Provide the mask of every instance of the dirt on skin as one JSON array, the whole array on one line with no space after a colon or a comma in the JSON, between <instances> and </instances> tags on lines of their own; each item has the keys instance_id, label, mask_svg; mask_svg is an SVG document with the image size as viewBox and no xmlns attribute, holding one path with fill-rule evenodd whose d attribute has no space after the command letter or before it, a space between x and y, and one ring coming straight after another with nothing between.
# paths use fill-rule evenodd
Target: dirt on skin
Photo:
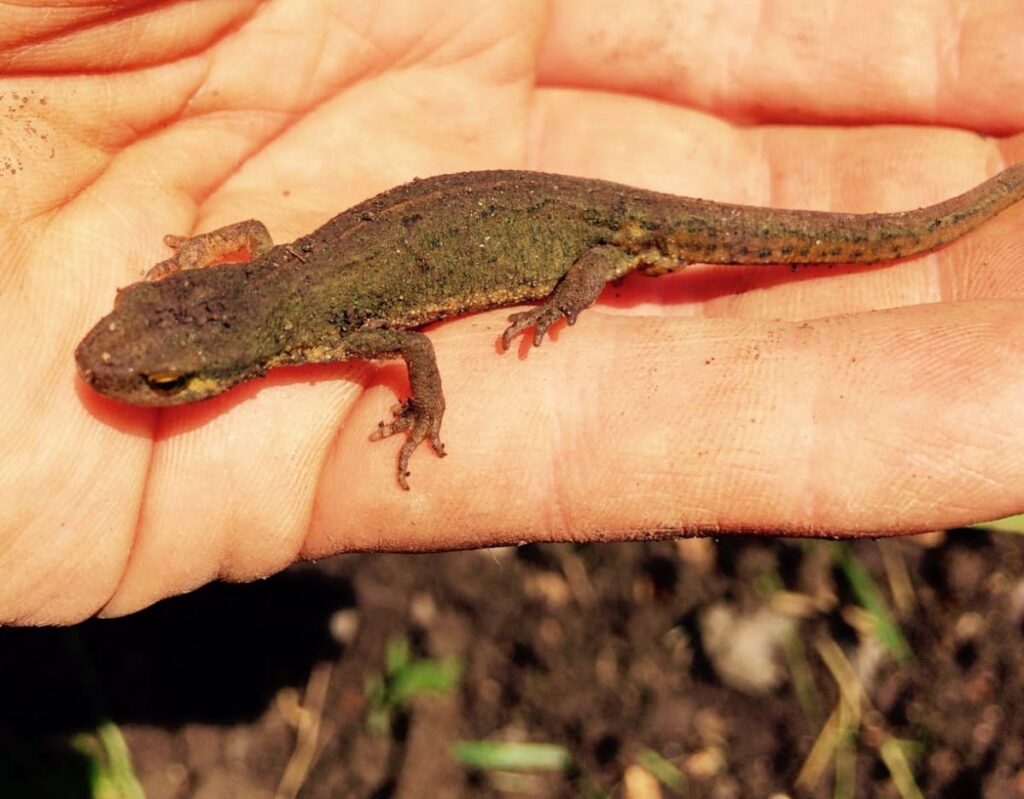
<instances>
[{"instance_id":1,"label":"dirt on skin","mask_svg":"<svg viewBox=\"0 0 1024 799\"><path fill-rule=\"evenodd\" d=\"M849 544L753 538L583 546L557 545L421 556L352 556L299 566L259 584L211 586L122 620L89 622L68 630L0 629L0 797L89 797L90 770L115 753L119 728L148 799L240 797L631 797L833 796L837 778L856 796L899 797L893 773L928 797L1024 797L1024 537L964 530L923 538ZM393 641L407 642L411 659L456 659L462 668L453 691L426 693L387 708L369 698ZM544 743L565 747L573 763L566 769L521 772L473 771L456 762L451 746L460 739ZM898 632L882 631L867 609L879 598L891 612Z\"/></svg>"}]
</instances>

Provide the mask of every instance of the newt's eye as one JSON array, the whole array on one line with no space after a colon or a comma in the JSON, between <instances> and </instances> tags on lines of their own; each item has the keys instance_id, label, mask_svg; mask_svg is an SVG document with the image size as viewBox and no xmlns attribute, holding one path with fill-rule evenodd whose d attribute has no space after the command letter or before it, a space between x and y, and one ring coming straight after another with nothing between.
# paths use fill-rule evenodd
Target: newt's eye
<instances>
[{"instance_id":1,"label":"newt's eye","mask_svg":"<svg viewBox=\"0 0 1024 799\"><path fill-rule=\"evenodd\" d=\"M152 390L163 395L172 395L177 393L184 389L188 382L190 376L188 374L170 371L163 372L155 372L144 376L145 381Z\"/></svg>"}]
</instances>

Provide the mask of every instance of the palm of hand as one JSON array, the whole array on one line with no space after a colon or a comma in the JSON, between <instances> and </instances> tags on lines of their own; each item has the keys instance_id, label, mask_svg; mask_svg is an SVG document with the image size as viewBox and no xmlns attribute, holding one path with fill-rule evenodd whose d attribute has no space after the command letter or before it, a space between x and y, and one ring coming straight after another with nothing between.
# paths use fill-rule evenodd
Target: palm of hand
<instances>
[{"instance_id":1,"label":"palm of hand","mask_svg":"<svg viewBox=\"0 0 1024 799\"><path fill-rule=\"evenodd\" d=\"M813 77L814 40L803 49L783 34L800 20L770 20L760 35L758 67L732 58L733 75L718 83L713 68L745 29L742 17L713 25L689 7L684 30L673 30L650 9L614 24L566 1L545 19L542 4L381 6L370 20L343 6L303 19L294 3L265 3L254 17L236 3L186 13L173 6L119 21L47 18L75 47L57 47L22 21L9 23L3 105L15 154L6 159L0 316L7 321L0 485L5 486L0 542L0 622L70 620L96 612L121 613L216 578L243 579L270 573L297 558L359 548L428 549L559 538L626 537L652 530L915 531L1023 509L1024 349L1022 209L1013 210L946 252L890 267L854 270L706 269L654 281L630 280L555 341L524 359L494 354L504 311L448 323L431 332L450 404L444 434L451 456L443 462L417 455L411 496L394 488L392 445L370 444L367 434L404 385L401 369L360 364L284 370L208 403L159 413L103 402L75 382L70 354L83 332L110 307L114 291L166 256L162 235L210 229L249 216L265 220L278 242L291 239L366 196L417 175L478 168L519 167L602 177L683 194L754 204L890 211L949 197L1024 154L1021 137L995 141L940 127L729 127L717 115L769 120L912 121L1004 131L1023 128L1009 53L1024 27L1024 18L961 24L987 44L962 60L957 78L932 75L930 58L904 56L905 72L872 71L851 87L841 77L860 52L889 52L863 35L870 8L859 26L833 19L844 45ZM906 96L933 98L928 107L907 107ZM982 74L989 91L975 91L971 77Z\"/></svg>"}]
</instances>

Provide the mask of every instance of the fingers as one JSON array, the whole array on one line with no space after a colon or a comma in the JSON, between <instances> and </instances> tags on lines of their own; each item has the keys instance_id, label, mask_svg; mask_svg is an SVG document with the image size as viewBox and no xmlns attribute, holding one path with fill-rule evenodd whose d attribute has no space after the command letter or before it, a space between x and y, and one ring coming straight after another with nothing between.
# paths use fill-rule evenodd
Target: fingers
<instances>
[{"instance_id":1,"label":"fingers","mask_svg":"<svg viewBox=\"0 0 1024 799\"><path fill-rule=\"evenodd\" d=\"M555 4L539 62L541 83L653 96L734 119L785 122L905 122L953 125L994 131L1024 128L1024 107L1004 100L1019 92L1020 41L1024 31L1024 8L1020 4L978 5L950 15L948 3L937 0L896 7L884 0L871 0L854 4L830 2L808 6L788 4L729 6L728 14L715 2L635 4L620 0L604 4L599 15L586 0L568 0Z\"/></svg>"},{"instance_id":2,"label":"fingers","mask_svg":"<svg viewBox=\"0 0 1024 799\"><path fill-rule=\"evenodd\" d=\"M494 350L504 314L499 311L443 326L432 333L449 402L446 426L452 457L422 460L411 492L395 485L394 464L401 441L367 442L366 430L395 397L395 387L381 384L368 391L327 367L224 395L236 406L218 413L216 401L162 417L132 555L104 613L118 615L217 578L246 579L275 572L293 559L355 549L420 550L556 539L607 540L685 531L861 535L941 528L1024 511L1024 315L1018 302L996 301L912 307L804 323L615 316L596 308L581 315L579 323L524 359ZM49 594L36 592L50 613L59 606Z\"/></svg>"},{"instance_id":3,"label":"fingers","mask_svg":"<svg viewBox=\"0 0 1024 799\"><path fill-rule=\"evenodd\" d=\"M305 555L364 548L424 549L501 544L540 539L605 540L684 531L860 535L918 531L964 524L1024 510L1024 312L1019 303L997 301L913 307L802 323L612 317L592 310L554 343L518 360L511 356L471 359L464 346L473 339L482 347L493 334L483 331L446 340L447 329L434 336L450 401L446 426L452 457L423 465L411 494L381 494L366 488L387 482L392 461L342 434L326 463Z\"/></svg>"},{"instance_id":4,"label":"fingers","mask_svg":"<svg viewBox=\"0 0 1024 799\"><path fill-rule=\"evenodd\" d=\"M119 615L140 609L161 598L195 588L217 578L252 579L276 572L291 563L302 546L325 452L361 390L356 369L307 368L274 371L267 380L253 382L204 403L176 408L160 415L135 528L131 552L120 582L103 610L104 615ZM397 493L392 472L391 487Z\"/></svg>"}]
</instances>

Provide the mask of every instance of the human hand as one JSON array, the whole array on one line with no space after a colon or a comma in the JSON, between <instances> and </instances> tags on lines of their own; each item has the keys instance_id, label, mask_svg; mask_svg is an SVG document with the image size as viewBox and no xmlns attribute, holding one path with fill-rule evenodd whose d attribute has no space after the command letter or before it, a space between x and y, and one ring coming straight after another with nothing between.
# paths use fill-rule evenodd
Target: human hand
<instances>
[{"instance_id":1,"label":"human hand","mask_svg":"<svg viewBox=\"0 0 1024 799\"><path fill-rule=\"evenodd\" d=\"M939 254L870 268L698 267L656 280L632 277L537 350L497 351L508 310L447 322L431 330L449 406L441 433L451 457L439 461L423 447L412 459L411 493L394 484L397 439L371 444L369 434L406 386L401 366L356 363L284 369L205 403L159 411L127 407L95 396L74 377L73 346L113 302L114 291L166 256L164 233L190 234L253 216L267 223L277 242L289 241L363 198L418 175L509 166L598 177L686 195L753 204L855 211L901 210L948 198L1024 156L1024 137L982 138L955 127L1005 134L1024 128L1020 96L1022 12L948 20L939 1L884 17L870 2L765 19L655 3L594 14L590 3L541 4L382 4L368 17L356 3L305 9L285 2L81 8L0 10L1 107L9 153L1 159L4 261L0 286L4 413L0 423L0 622L68 622L99 612L118 615L215 579L250 580L305 558L358 549L423 550L545 540L608 540L675 532L900 533L952 526L1024 510L1024 241L1024 208L1015 208ZM933 55L957 41L956 70Z\"/></svg>"}]
</instances>

